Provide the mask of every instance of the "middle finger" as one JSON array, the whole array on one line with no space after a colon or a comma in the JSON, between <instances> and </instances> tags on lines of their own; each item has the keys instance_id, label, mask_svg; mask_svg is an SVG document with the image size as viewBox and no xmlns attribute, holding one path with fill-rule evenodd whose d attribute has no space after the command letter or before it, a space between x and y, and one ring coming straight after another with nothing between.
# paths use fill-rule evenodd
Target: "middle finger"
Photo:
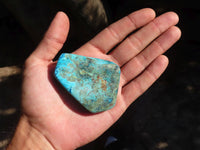
<instances>
[{"instance_id":1,"label":"middle finger","mask_svg":"<svg viewBox=\"0 0 200 150\"><path fill-rule=\"evenodd\" d=\"M109 55L113 61L117 63L120 67L121 66L128 62L128 61L139 53L146 47L156 38L164 32L169 28L174 25L177 24L179 19L178 18L177 14L173 12L168 12L158 17L149 23L134 34L131 35L124 40L117 48L112 51Z\"/></svg>"}]
</instances>

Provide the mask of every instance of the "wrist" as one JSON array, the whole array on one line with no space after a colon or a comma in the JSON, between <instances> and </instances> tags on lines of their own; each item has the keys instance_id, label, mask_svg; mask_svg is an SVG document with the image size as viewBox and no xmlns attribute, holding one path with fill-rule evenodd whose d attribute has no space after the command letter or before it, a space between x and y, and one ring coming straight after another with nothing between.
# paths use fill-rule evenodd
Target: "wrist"
<instances>
[{"instance_id":1,"label":"wrist","mask_svg":"<svg viewBox=\"0 0 200 150\"><path fill-rule=\"evenodd\" d=\"M54 150L54 149L50 142L36 129L30 125L27 118L24 115L21 117L16 130L13 138L7 149L8 150L24 150L28 149L32 150Z\"/></svg>"}]
</instances>

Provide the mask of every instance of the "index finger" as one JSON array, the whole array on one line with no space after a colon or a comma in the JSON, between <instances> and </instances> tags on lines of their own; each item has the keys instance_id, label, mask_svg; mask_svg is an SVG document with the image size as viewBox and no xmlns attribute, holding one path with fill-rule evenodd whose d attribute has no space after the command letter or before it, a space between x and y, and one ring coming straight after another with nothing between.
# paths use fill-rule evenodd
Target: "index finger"
<instances>
[{"instance_id":1,"label":"index finger","mask_svg":"<svg viewBox=\"0 0 200 150\"><path fill-rule=\"evenodd\" d=\"M86 44L88 44L93 47L90 49L93 50L98 50L105 54L109 52L114 46L120 42L129 34L135 30L143 26L155 18L155 11L149 8L145 8L138 11L132 13L116 22L112 24L106 28L97 35L91 40Z\"/></svg>"}]
</instances>

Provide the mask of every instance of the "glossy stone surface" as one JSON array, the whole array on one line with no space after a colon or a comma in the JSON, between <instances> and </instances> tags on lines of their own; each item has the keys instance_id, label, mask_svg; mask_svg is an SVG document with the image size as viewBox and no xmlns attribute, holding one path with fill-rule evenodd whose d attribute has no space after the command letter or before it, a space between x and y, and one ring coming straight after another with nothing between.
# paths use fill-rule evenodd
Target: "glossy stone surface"
<instances>
[{"instance_id":1,"label":"glossy stone surface","mask_svg":"<svg viewBox=\"0 0 200 150\"><path fill-rule=\"evenodd\" d=\"M77 101L89 111L93 113L101 112L110 109L115 105L117 96L120 77L120 70L119 66L112 62L105 60L89 57L82 56L73 54L63 53L58 60L57 65L55 71L55 76L62 85Z\"/></svg>"}]
</instances>

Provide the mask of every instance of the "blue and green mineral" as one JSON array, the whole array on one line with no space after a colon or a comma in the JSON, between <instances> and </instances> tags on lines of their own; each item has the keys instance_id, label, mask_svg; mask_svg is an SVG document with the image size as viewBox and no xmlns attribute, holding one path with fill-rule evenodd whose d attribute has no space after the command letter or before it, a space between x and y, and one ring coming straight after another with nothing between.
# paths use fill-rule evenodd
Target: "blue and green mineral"
<instances>
[{"instance_id":1,"label":"blue and green mineral","mask_svg":"<svg viewBox=\"0 0 200 150\"><path fill-rule=\"evenodd\" d=\"M115 105L117 96L120 77L120 67L116 64L112 62L106 60L89 57L82 56L73 54L64 53L59 57L55 71L55 76L61 84L77 101L89 111L93 113L101 112L110 109Z\"/></svg>"}]
</instances>

